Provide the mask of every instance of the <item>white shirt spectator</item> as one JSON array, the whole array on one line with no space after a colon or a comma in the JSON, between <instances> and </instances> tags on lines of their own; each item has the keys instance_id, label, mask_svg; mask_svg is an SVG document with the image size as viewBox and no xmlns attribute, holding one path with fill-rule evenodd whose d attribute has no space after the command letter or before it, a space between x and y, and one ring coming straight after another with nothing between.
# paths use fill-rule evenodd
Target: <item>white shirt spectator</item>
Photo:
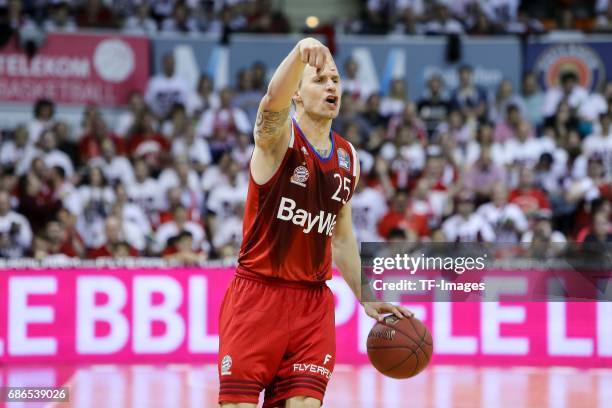
<instances>
[{"instance_id":1,"label":"white shirt spectator","mask_svg":"<svg viewBox=\"0 0 612 408\"><path fill-rule=\"evenodd\" d=\"M0 246L0 256L10 258L18 258L24 256L27 250L30 248L32 240L32 233L30 225L28 221L23 215L11 210L9 210L4 216L0 215L0 235L3 242Z\"/></svg>"},{"instance_id":2,"label":"white shirt spectator","mask_svg":"<svg viewBox=\"0 0 612 408\"><path fill-rule=\"evenodd\" d=\"M4 166L11 165L16 166L16 174L19 175L26 173L32 160L36 153L36 149L30 143L23 147L19 147L12 141L3 141L0 145L0 163Z\"/></svg>"},{"instance_id":3,"label":"white shirt spectator","mask_svg":"<svg viewBox=\"0 0 612 408\"><path fill-rule=\"evenodd\" d=\"M473 213L467 219L458 214L450 217L442 224L442 230L444 235L449 242L493 242L495 239L495 232L489 223L479 214Z\"/></svg>"},{"instance_id":4,"label":"white shirt spectator","mask_svg":"<svg viewBox=\"0 0 612 408\"><path fill-rule=\"evenodd\" d=\"M234 107L235 108L221 109L210 109L204 112L197 129L196 134L203 137L208 138L212 136L216 128L230 128L232 123L235 125L237 131L244 133L251 133L251 125L246 114L242 109Z\"/></svg>"},{"instance_id":5,"label":"white shirt spectator","mask_svg":"<svg viewBox=\"0 0 612 408\"><path fill-rule=\"evenodd\" d=\"M545 95L544 107L543 112L545 116L552 116L556 112L558 105L563 98L564 94L560 87L555 87L548 90ZM588 93L585 88L579 86L575 86L572 91L567 100L571 108L578 108L588 99Z\"/></svg>"},{"instance_id":6,"label":"white shirt spectator","mask_svg":"<svg viewBox=\"0 0 612 408\"><path fill-rule=\"evenodd\" d=\"M110 182L119 181L126 186L133 184L135 179L133 168L129 160L123 156L115 156L109 162L100 157L92 159L90 162L90 166L100 167L106 179Z\"/></svg>"},{"instance_id":7,"label":"white shirt spectator","mask_svg":"<svg viewBox=\"0 0 612 408\"><path fill-rule=\"evenodd\" d=\"M147 214L152 214L162 207L161 201L162 200L160 188L157 181L152 178L148 178L141 183L136 180L131 184L126 186L126 191L130 200L136 204Z\"/></svg>"},{"instance_id":8,"label":"white shirt spectator","mask_svg":"<svg viewBox=\"0 0 612 408\"><path fill-rule=\"evenodd\" d=\"M505 143L506 159L506 164L513 165L511 164L525 165L532 167L537 163L544 149L544 147L541 140L536 138L528 138L523 141L516 139L510 139Z\"/></svg>"},{"instance_id":9,"label":"white shirt spectator","mask_svg":"<svg viewBox=\"0 0 612 408\"><path fill-rule=\"evenodd\" d=\"M134 123L134 116L133 112L129 111L124 111L118 116L117 123L115 129L117 135L123 138L127 137L130 130Z\"/></svg>"},{"instance_id":10,"label":"white shirt spectator","mask_svg":"<svg viewBox=\"0 0 612 408\"><path fill-rule=\"evenodd\" d=\"M174 157L183 156L187 156L190 161L203 165L207 165L211 163L212 159L209 146L205 139L198 138L194 138L191 144L184 138L176 138L172 144L171 152Z\"/></svg>"},{"instance_id":11,"label":"white shirt spectator","mask_svg":"<svg viewBox=\"0 0 612 408\"><path fill-rule=\"evenodd\" d=\"M559 231L553 231L550 238L550 242L555 243L565 243L568 241L567 240L563 233ZM524 244L528 244L532 243L534 234L534 232L530 230L523 234L521 241Z\"/></svg>"},{"instance_id":12,"label":"white shirt spectator","mask_svg":"<svg viewBox=\"0 0 612 408\"><path fill-rule=\"evenodd\" d=\"M154 20L150 17L142 19L137 16L129 16L125 21L123 28L123 32L131 34L148 35L154 35L157 31L157 26Z\"/></svg>"},{"instance_id":13,"label":"white shirt spectator","mask_svg":"<svg viewBox=\"0 0 612 408\"><path fill-rule=\"evenodd\" d=\"M168 240L169 239L179 234L180 230L177 224L172 220L161 225L157 230L155 237L154 250L158 252L162 252L166 248ZM206 251L208 250L208 246L205 240L205 232L201 225L195 222L187 221L184 225L182 230L190 232L193 238L193 244L192 248L196 251L202 250Z\"/></svg>"},{"instance_id":14,"label":"white shirt spectator","mask_svg":"<svg viewBox=\"0 0 612 408\"><path fill-rule=\"evenodd\" d=\"M243 221L240 217L232 216L223 220L223 224L216 230L213 239L213 244L217 249L227 245L232 245L239 246L242 241L242 233Z\"/></svg>"},{"instance_id":15,"label":"white shirt spectator","mask_svg":"<svg viewBox=\"0 0 612 408\"><path fill-rule=\"evenodd\" d=\"M610 127L610 133L606 135L598 134L593 134L585 138L582 146L584 155L588 158L594 156L601 158L606 172L607 177L612 178L612 127ZM585 175L586 173L586 166L585 168Z\"/></svg>"},{"instance_id":16,"label":"white shirt spectator","mask_svg":"<svg viewBox=\"0 0 612 408\"><path fill-rule=\"evenodd\" d=\"M158 74L149 81L145 94L145 102L157 116L163 118L168 114L173 104L178 103L185 105L187 103L190 93L188 84L181 78L177 76L168 77L162 74Z\"/></svg>"},{"instance_id":17,"label":"white shirt spectator","mask_svg":"<svg viewBox=\"0 0 612 408\"><path fill-rule=\"evenodd\" d=\"M436 20L428 22L425 26L425 30L427 33L448 34L459 34L463 33L463 26L456 20L451 18L444 21Z\"/></svg>"},{"instance_id":18,"label":"white shirt spectator","mask_svg":"<svg viewBox=\"0 0 612 408\"><path fill-rule=\"evenodd\" d=\"M578 113L580 117L588 121L593 122L597 122L599 115L606 112L608 108L608 104L605 98L599 93L591 93L579 107Z\"/></svg>"},{"instance_id":19,"label":"white shirt spectator","mask_svg":"<svg viewBox=\"0 0 612 408\"><path fill-rule=\"evenodd\" d=\"M498 23L505 23L512 22L517 20L517 14L520 3L520 0L481 0L477 2L481 5L480 6L489 19Z\"/></svg>"},{"instance_id":20,"label":"white shirt spectator","mask_svg":"<svg viewBox=\"0 0 612 408\"><path fill-rule=\"evenodd\" d=\"M62 151L56 149L51 151L47 153L40 151L38 156L41 156L47 168L51 168L56 166L61 167L64 171L67 178L73 177L74 173L74 168L71 160L67 154Z\"/></svg>"},{"instance_id":21,"label":"white shirt spectator","mask_svg":"<svg viewBox=\"0 0 612 408\"><path fill-rule=\"evenodd\" d=\"M388 97L384 97L381 99L379 111L381 115L386 116L398 115L403 112L406 104L406 101L398 99Z\"/></svg>"},{"instance_id":22,"label":"white shirt spectator","mask_svg":"<svg viewBox=\"0 0 612 408\"><path fill-rule=\"evenodd\" d=\"M171 188L180 186L180 180L175 169L171 168L163 170L158 179L158 188L164 199L167 191ZM197 172L194 170L190 170L187 179L187 186L191 193L195 195L195 199L198 204L198 209L203 201L203 195L199 185L199 178ZM189 207L189 200L182 200L185 206ZM164 206L168 205L164 202Z\"/></svg>"},{"instance_id":23,"label":"white shirt spectator","mask_svg":"<svg viewBox=\"0 0 612 408\"><path fill-rule=\"evenodd\" d=\"M352 219L356 237L358 242L369 242L383 241L377 231L378 224L387 211L387 206L385 197L380 191L370 187L366 187L358 192L356 191L352 198Z\"/></svg>"},{"instance_id":24,"label":"white shirt spectator","mask_svg":"<svg viewBox=\"0 0 612 408\"><path fill-rule=\"evenodd\" d=\"M207 202L207 209L215 213L215 214L219 220L223 220L232 216L235 206L240 203L244 203L246 199L248 184L238 182L234 185L228 183L219 185L211 189Z\"/></svg>"},{"instance_id":25,"label":"white shirt spectator","mask_svg":"<svg viewBox=\"0 0 612 408\"><path fill-rule=\"evenodd\" d=\"M496 238L496 242L508 243L516 243L522 234L527 230L529 225L527 219L521 209L516 205L512 203L507 203L500 207L491 202L481 205L476 212L483 217L494 229Z\"/></svg>"}]
</instances>

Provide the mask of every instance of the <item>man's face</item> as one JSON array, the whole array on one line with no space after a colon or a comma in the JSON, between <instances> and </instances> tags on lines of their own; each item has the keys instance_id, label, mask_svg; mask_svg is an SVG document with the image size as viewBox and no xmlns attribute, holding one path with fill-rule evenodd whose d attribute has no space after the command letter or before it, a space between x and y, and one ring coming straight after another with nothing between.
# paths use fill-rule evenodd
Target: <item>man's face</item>
<instances>
[{"instance_id":1,"label":"man's face","mask_svg":"<svg viewBox=\"0 0 612 408\"><path fill-rule=\"evenodd\" d=\"M340 105L341 86L339 74L333 61L328 61L324 68L318 70L311 66L306 66L304 70L300 86L296 95L295 102L300 106L308 113L321 118L332 119L338 116Z\"/></svg>"},{"instance_id":2,"label":"man's face","mask_svg":"<svg viewBox=\"0 0 612 408\"><path fill-rule=\"evenodd\" d=\"M174 57L170 55L168 55L164 57L163 62L163 69L164 73L167 77L171 77L174 75L175 65Z\"/></svg>"}]
</instances>

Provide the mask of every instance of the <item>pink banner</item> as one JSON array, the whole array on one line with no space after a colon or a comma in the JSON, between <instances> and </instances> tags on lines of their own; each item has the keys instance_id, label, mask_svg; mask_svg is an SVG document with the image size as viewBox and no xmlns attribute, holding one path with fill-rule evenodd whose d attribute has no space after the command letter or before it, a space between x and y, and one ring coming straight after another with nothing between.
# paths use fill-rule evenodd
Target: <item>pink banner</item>
<instances>
[{"instance_id":1,"label":"pink banner","mask_svg":"<svg viewBox=\"0 0 612 408\"><path fill-rule=\"evenodd\" d=\"M0 363L28 362L43 363L117 363L216 362L218 311L226 288L233 274L233 269L151 269L5 270L0 273ZM612 367L612 303L601 302L563 303L502 302L481 303L405 303L431 330L434 337L434 363L485 365L564 365L582 367ZM365 350L366 337L374 322L363 313L345 282L338 276L328 283L336 296L337 363L367 364Z\"/></svg>"},{"instance_id":2,"label":"pink banner","mask_svg":"<svg viewBox=\"0 0 612 408\"><path fill-rule=\"evenodd\" d=\"M49 98L58 103L83 105L92 103L107 106L126 104L131 91L143 91L149 78L149 42L147 38L141 37L114 35L74 34L49 34L46 41L33 58L29 58L18 46L18 41L14 37L0 52L0 101L31 102L44 97Z\"/></svg>"}]
</instances>

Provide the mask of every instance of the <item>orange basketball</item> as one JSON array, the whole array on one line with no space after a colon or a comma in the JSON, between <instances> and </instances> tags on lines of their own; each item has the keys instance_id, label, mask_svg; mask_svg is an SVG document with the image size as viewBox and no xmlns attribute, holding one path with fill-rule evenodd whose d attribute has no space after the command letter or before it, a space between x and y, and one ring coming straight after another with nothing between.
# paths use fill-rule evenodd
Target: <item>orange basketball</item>
<instances>
[{"instance_id":1,"label":"orange basketball","mask_svg":"<svg viewBox=\"0 0 612 408\"><path fill-rule=\"evenodd\" d=\"M392 378L401 379L413 377L422 371L429 363L433 350L433 343L431 334L425 325L419 320L413 317L407 317L400 319L393 315L384 318L382 322L378 322L370 331L367 341L367 350L369 359L375 368L383 374Z\"/></svg>"}]
</instances>

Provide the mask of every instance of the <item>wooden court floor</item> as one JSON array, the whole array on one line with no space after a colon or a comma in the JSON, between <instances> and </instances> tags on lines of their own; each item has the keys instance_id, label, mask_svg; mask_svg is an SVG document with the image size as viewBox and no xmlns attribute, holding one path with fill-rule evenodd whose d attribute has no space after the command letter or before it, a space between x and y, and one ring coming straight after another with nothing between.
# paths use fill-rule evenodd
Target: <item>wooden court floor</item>
<instances>
[{"instance_id":1,"label":"wooden court floor","mask_svg":"<svg viewBox=\"0 0 612 408\"><path fill-rule=\"evenodd\" d=\"M498 408L534 408L538 407L559 408L607 408L612 407L612 369L583 370L564 368L531 368L527 367L481 368L450 366L433 366L413 379L398 381L384 377L370 367L337 366L329 386L323 406L333 408L387 408L420 407L450 408L469 407ZM11 408L60 408L67 407L90 408L215 408L218 383L215 366L177 365L156 366L130 365L94 365L76 367L0 366L0 386L34 386L67 385L70 391L70 403L11 403L4 405Z\"/></svg>"}]
</instances>

